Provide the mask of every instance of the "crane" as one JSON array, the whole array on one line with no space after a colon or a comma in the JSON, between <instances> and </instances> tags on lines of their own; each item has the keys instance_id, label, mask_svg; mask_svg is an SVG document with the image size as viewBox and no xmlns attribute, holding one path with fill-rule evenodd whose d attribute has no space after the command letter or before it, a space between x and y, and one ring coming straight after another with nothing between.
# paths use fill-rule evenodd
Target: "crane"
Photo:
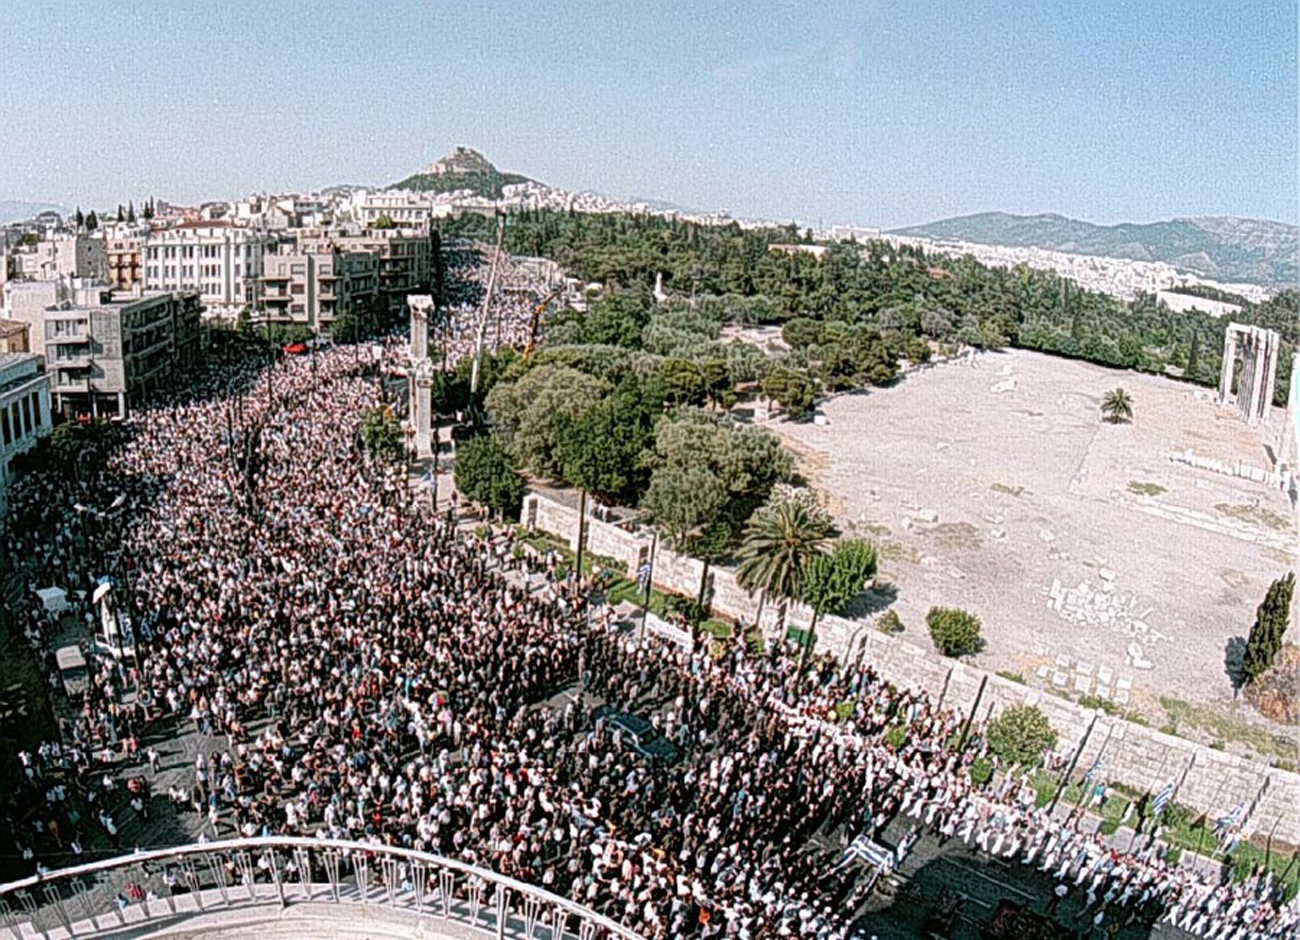
<instances>
[{"instance_id":1,"label":"crane","mask_svg":"<svg viewBox=\"0 0 1300 940\"><path fill-rule=\"evenodd\" d=\"M563 290L563 286L557 286L548 293L535 305L530 319L529 336L523 355L524 362L528 361L535 347L541 317L550 303L558 297Z\"/></svg>"}]
</instances>

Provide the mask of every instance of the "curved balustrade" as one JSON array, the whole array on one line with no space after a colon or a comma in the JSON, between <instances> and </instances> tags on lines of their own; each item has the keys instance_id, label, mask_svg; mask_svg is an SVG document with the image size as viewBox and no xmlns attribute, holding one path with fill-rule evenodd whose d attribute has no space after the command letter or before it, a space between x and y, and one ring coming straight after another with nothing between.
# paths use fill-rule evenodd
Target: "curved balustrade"
<instances>
[{"instance_id":1,"label":"curved balustrade","mask_svg":"<svg viewBox=\"0 0 1300 940\"><path fill-rule=\"evenodd\" d=\"M208 842L119 856L0 885L0 938L57 940L139 932L213 912L309 902L378 907L458 926L461 932L507 940L643 940L638 934L567 899L485 869L409 849L337 840L291 837L269 837Z\"/></svg>"}]
</instances>

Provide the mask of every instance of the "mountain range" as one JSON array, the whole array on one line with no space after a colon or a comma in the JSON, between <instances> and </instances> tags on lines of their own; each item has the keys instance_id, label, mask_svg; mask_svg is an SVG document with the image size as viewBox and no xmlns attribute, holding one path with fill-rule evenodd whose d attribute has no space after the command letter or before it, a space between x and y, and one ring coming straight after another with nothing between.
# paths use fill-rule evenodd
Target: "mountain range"
<instances>
[{"instance_id":1,"label":"mountain range","mask_svg":"<svg viewBox=\"0 0 1300 940\"><path fill-rule=\"evenodd\" d=\"M43 212L54 211L62 215L67 213L66 207L54 204L22 201L0 201L0 225L27 220Z\"/></svg>"},{"instance_id":2,"label":"mountain range","mask_svg":"<svg viewBox=\"0 0 1300 940\"><path fill-rule=\"evenodd\" d=\"M1296 226L1272 221L1230 217L1177 218L1166 221L1099 225L1055 214L1023 215L989 212L946 219L918 226L895 230L891 234L1012 247L1032 247L1063 252L1137 260L1165 262L1181 270L1222 282L1245 282L1276 288L1297 284L1300 231Z\"/></svg>"}]
</instances>

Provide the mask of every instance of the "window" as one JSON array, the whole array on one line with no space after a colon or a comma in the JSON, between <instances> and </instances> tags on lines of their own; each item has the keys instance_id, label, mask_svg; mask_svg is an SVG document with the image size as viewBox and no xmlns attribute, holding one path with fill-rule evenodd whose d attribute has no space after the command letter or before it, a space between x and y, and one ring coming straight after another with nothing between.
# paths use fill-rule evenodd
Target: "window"
<instances>
[{"instance_id":1,"label":"window","mask_svg":"<svg viewBox=\"0 0 1300 940\"><path fill-rule=\"evenodd\" d=\"M292 264L290 267L290 273L293 275L304 275L306 272L306 268L305 264Z\"/></svg>"},{"instance_id":2,"label":"window","mask_svg":"<svg viewBox=\"0 0 1300 940\"><path fill-rule=\"evenodd\" d=\"M295 295L302 295L305 289L303 284L298 282L291 283L291 293Z\"/></svg>"},{"instance_id":3,"label":"window","mask_svg":"<svg viewBox=\"0 0 1300 940\"><path fill-rule=\"evenodd\" d=\"M29 436L33 430L30 398L25 398L22 400L23 410L23 418L24 436Z\"/></svg>"},{"instance_id":4,"label":"window","mask_svg":"<svg viewBox=\"0 0 1300 940\"><path fill-rule=\"evenodd\" d=\"M10 425L10 408L6 407L0 410L0 414L3 420L3 438L4 444L7 448L12 442L12 437Z\"/></svg>"}]
</instances>

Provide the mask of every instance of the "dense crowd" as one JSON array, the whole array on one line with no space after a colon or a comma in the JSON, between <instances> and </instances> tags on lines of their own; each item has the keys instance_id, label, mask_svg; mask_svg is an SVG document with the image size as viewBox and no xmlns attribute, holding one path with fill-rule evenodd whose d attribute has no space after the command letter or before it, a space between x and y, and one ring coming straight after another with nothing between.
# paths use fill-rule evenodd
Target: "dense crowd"
<instances>
[{"instance_id":1,"label":"dense crowd","mask_svg":"<svg viewBox=\"0 0 1300 940\"><path fill-rule=\"evenodd\" d=\"M444 302L446 315L431 331L430 348L446 348L446 362L454 364L473 354L491 273L494 247L474 241L454 240L444 248L445 279ZM496 279L484 331L484 344L489 350L505 346L521 349L527 345L535 307L548 296L549 285L517 259L503 251L497 261Z\"/></svg>"},{"instance_id":2,"label":"dense crowd","mask_svg":"<svg viewBox=\"0 0 1300 940\"><path fill-rule=\"evenodd\" d=\"M486 866L572 898L650 937L847 938L873 880L863 864L843 864L844 846L853 834L879 835L890 821L906 821L900 856L926 831L1038 867L1087 903L1078 915L1087 929L1162 918L1210 939L1294 936L1298 916L1266 875L1227 885L1166 865L1151 846L1127 854L1038 807L1028 780L1008 777L992 792L971 785L969 765L982 751L979 727L964 754L949 748L962 716L882 681L870 668L819 660L801 675L798 657L777 644L759 657L737 644L721 654L627 631L557 580L532 590L523 576L540 563L508 550L494 555L410 495L403 467L371 462L358 447L359 418L382 394L351 350L338 348L258 374L253 360L232 359L172 403L139 412L125 423L120 446L72 480L30 475L13 490L14 511L29 523L10 531L5 549L29 560L33 584L61 584L88 594L102 568L120 572L143 641L140 665L99 663L79 714L64 723L62 740L20 755L26 782L6 796L18 851L33 863L82 852L89 833L118 845L123 813L147 814L159 756L145 729L167 723L204 741L188 781L167 794L186 817L216 835L309 834L406 846ZM648 716L686 755L673 766L649 766L591 714L597 702ZM54 625L34 602L25 623L35 645L47 644ZM240 443L252 439L260 454L253 474ZM901 723L908 730L901 743L886 733ZM528 322L524 305L508 321Z\"/></svg>"}]
</instances>

